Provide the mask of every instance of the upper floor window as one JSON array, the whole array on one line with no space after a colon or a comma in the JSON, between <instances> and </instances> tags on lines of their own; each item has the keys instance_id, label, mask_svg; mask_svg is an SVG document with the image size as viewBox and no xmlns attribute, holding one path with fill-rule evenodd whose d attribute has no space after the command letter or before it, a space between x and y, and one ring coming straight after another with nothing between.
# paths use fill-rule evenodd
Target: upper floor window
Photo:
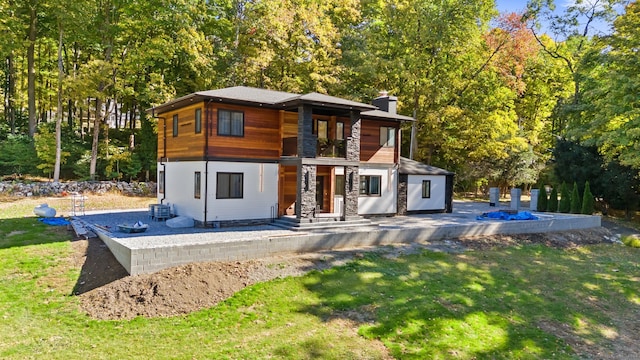
<instances>
[{"instance_id":1,"label":"upper floor window","mask_svg":"<svg viewBox=\"0 0 640 360\"><path fill-rule=\"evenodd\" d=\"M197 134L201 133L202 129L202 110L199 108L195 110L195 133Z\"/></svg>"},{"instance_id":2,"label":"upper floor window","mask_svg":"<svg viewBox=\"0 0 640 360\"><path fill-rule=\"evenodd\" d=\"M176 114L174 115L173 116L173 125L172 127L173 137L177 137L178 135L178 115Z\"/></svg>"},{"instance_id":3,"label":"upper floor window","mask_svg":"<svg viewBox=\"0 0 640 360\"><path fill-rule=\"evenodd\" d=\"M243 198L243 173L229 173L217 172L217 178L216 199L238 199Z\"/></svg>"},{"instance_id":4,"label":"upper floor window","mask_svg":"<svg viewBox=\"0 0 640 360\"><path fill-rule=\"evenodd\" d=\"M359 194L362 196L381 196L381 176L366 176L362 175L364 176L360 176L360 183Z\"/></svg>"},{"instance_id":5,"label":"upper floor window","mask_svg":"<svg viewBox=\"0 0 640 360\"><path fill-rule=\"evenodd\" d=\"M422 198L430 198L430 192L431 184L431 180L423 180L422 183Z\"/></svg>"},{"instance_id":6,"label":"upper floor window","mask_svg":"<svg viewBox=\"0 0 640 360\"><path fill-rule=\"evenodd\" d=\"M328 122L325 120L318 120L317 123L317 135L318 139L327 139L328 137Z\"/></svg>"},{"instance_id":7,"label":"upper floor window","mask_svg":"<svg viewBox=\"0 0 640 360\"><path fill-rule=\"evenodd\" d=\"M229 136L236 136L240 137L244 136L244 113L239 111L223 110L218 110L218 135Z\"/></svg>"},{"instance_id":8,"label":"upper floor window","mask_svg":"<svg viewBox=\"0 0 640 360\"><path fill-rule=\"evenodd\" d=\"M339 140L344 140L344 123L342 122L336 122L336 139Z\"/></svg>"},{"instance_id":9,"label":"upper floor window","mask_svg":"<svg viewBox=\"0 0 640 360\"><path fill-rule=\"evenodd\" d=\"M386 127L382 126L381 128L380 126L380 146L387 147L394 147L395 145L395 128L391 127Z\"/></svg>"},{"instance_id":10,"label":"upper floor window","mask_svg":"<svg viewBox=\"0 0 640 360\"><path fill-rule=\"evenodd\" d=\"M194 173L194 198L199 199L201 198L201 171L200 173L199 171Z\"/></svg>"}]
</instances>

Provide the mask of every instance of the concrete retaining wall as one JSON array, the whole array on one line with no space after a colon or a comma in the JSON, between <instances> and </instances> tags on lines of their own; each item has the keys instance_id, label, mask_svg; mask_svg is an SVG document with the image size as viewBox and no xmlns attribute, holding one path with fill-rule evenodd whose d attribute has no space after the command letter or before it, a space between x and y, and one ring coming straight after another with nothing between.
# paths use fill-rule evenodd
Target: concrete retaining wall
<instances>
[{"instance_id":1,"label":"concrete retaining wall","mask_svg":"<svg viewBox=\"0 0 640 360\"><path fill-rule=\"evenodd\" d=\"M193 262L224 261L235 261L252 259L288 253L300 253L323 250L347 248L440 240L450 238L498 234L516 234L561 231L593 228L602 226L600 216L583 216L577 215L569 218L557 218L535 221L508 221L407 228L390 228L386 229L358 231L357 228L350 232L338 233L299 234L243 241L189 245L176 245L139 249L129 249L103 232L97 231L100 237L107 245L114 255L131 275L150 273L166 268Z\"/></svg>"}]
</instances>

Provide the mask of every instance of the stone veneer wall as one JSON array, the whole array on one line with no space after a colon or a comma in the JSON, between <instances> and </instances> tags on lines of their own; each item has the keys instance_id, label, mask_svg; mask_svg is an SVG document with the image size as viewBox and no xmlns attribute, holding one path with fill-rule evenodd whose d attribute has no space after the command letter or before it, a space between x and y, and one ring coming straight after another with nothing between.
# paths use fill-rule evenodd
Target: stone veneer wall
<instances>
[{"instance_id":1,"label":"stone veneer wall","mask_svg":"<svg viewBox=\"0 0 640 360\"><path fill-rule=\"evenodd\" d=\"M131 182L133 183L110 181L81 181L59 182L38 182L26 183L15 181L4 181L0 183L0 194L19 197L42 196L61 196L75 192L81 193L104 194L110 192L118 192L125 195L138 196L152 196L156 194L157 188L156 183L152 182Z\"/></svg>"},{"instance_id":2,"label":"stone veneer wall","mask_svg":"<svg viewBox=\"0 0 640 360\"><path fill-rule=\"evenodd\" d=\"M398 196L397 211L398 215L406 215L407 213L408 176L407 174L399 174L398 192Z\"/></svg>"}]
</instances>

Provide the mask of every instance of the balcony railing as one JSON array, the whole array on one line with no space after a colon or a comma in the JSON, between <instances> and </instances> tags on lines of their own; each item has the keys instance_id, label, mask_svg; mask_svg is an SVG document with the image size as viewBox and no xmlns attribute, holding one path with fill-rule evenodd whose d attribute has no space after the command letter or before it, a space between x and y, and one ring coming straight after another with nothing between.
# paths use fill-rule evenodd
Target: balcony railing
<instances>
[{"instance_id":1,"label":"balcony railing","mask_svg":"<svg viewBox=\"0 0 640 360\"><path fill-rule=\"evenodd\" d=\"M346 158L346 140L330 139L318 139L317 144L317 149L316 153L318 157Z\"/></svg>"},{"instance_id":2,"label":"balcony railing","mask_svg":"<svg viewBox=\"0 0 640 360\"><path fill-rule=\"evenodd\" d=\"M319 157L346 158L346 140L330 139L317 139L316 146L316 156ZM298 156L297 149L297 137L289 137L283 139L283 147L282 156Z\"/></svg>"}]
</instances>

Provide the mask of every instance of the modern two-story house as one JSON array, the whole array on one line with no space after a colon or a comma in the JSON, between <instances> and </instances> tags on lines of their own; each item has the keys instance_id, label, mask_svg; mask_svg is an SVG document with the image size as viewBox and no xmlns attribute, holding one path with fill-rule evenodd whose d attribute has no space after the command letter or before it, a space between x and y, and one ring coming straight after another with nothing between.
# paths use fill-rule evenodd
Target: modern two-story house
<instances>
[{"instance_id":1,"label":"modern two-story house","mask_svg":"<svg viewBox=\"0 0 640 360\"><path fill-rule=\"evenodd\" d=\"M401 123L415 120L396 113L396 98L382 93L371 105L316 93L298 94L246 87L233 87L216 90L197 92L154 107L151 111L158 120L158 198L160 203L170 204L173 214L192 217L199 225L221 225L260 223L286 215L295 216L297 220L311 222L325 214L343 221L373 215L391 215L416 211L451 211L451 202L445 198L452 185L452 173L425 172L425 168L408 162L402 167L399 148ZM413 201L413 210L407 197L421 196L422 201ZM424 180L409 181L412 176L423 176ZM441 181L432 177L443 176Z\"/></svg>"}]
</instances>

